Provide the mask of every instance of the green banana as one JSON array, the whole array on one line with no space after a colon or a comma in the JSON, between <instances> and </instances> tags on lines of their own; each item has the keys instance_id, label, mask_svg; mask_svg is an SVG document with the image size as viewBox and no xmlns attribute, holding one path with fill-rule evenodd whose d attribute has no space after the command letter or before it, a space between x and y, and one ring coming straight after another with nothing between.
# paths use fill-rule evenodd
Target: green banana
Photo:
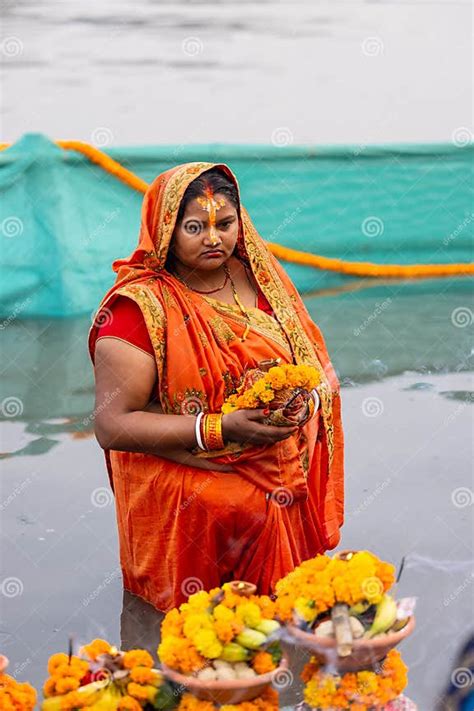
<instances>
[{"instance_id":1,"label":"green banana","mask_svg":"<svg viewBox=\"0 0 474 711\"><path fill-rule=\"evenodd\" d=\"M236 638L236 642L246 648L255 650L260 648L267 640L266 635L254 629L249 628L245 628Z\"/></svg>"},{"instance_id":2,"label":"green banana","mask_svg":"<svg viewBox=\"0 0 474 711\"><path fill-rule=\"evenodd\" d=\"M377 604L375 617L371 626L365 636L370 638L383 633L390 629L396 620L397 612L397 605L395 600L389 595L385 594L380 602Z\"/></svg>"},{"instance_id":3,"label":"green banana","mask_svg":"<svg viewBox=\"0 0 474 711\"><path fill-rule=\"evenodd\" d=\"M223 650L219 658L230 663L246 661L249 654L248 650L239 644L232 642L224 645Z\"/></svg>"},{"instance_id":4,"label":"green banana","mask_svg":"<svg viewBox=\"0 0 474 711\"><path fill-rule=\"evenodd\" d=\"M264 619L254 628L258 631L262 633L267 636L271 635L280 629L280 624L276 620Z\"/></svg>"}]
</instances>

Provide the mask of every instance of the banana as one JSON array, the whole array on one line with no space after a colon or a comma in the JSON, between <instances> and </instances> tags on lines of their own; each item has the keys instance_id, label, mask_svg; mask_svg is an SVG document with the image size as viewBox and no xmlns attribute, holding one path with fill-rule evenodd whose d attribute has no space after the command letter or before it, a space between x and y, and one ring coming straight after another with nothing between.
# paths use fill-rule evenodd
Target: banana
<instances>
[{"instance_id":1,"label":"banana","mask_svg":"<svg viewBox=\"0 0 474 711\"><path fill-rule=\"evenodd\" d=\"M224 645L223 650L219 658L230 663L236 662L240 662L245 661L248 657L248 651L242 645L232 642Z\"/></svg>"},{"instance_id":2,"label":"banana","mask_svg":"<svg viewBox=\"0 0 474 711\"><path fill-rule=\"evenodd\" d=\"M267 636L271 635L280 629L280 624L276 620L264 619L255 627L256 630L262 633Z\"/></svg>"},{"instance_id":3,"label":"banana","mask_svg":"<svg viewBox=\"0 0 474 711\"><path fill-rule=\"evenodd\" d=\"M254 629L249 628L245 628L236 638L236 642L243 647L254 650L260 648L267 640L266 635Z\"/></svg>"},{"instance_id":4,"label":"banana","mask_svg":"<svg viewBox=\"0 0 474 711\"><path fill-rule=\"evenodd\" d=\"M366 637L370 638L383 633L390 629L396 620L397 612L397 605L395 600L389 595L385 594L382 599L377 605L376 613L372 625L365 635Z\"/></svg>"}]
</instances>

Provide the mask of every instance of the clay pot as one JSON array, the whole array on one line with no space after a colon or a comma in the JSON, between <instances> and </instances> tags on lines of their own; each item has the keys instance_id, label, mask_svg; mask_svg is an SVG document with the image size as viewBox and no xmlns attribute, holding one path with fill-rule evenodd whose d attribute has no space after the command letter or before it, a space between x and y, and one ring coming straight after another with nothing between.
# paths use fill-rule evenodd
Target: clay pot
<instances>
[{"instance_id":1,"label":"clay pot","mask_svg":"<svg viewBox=\"0 0 474 711\"><path fill-rule=\"evenodd\" d=\"M287 657L283 656L279 667L272 671L249 679L221 680L202 680L195 677L181 674L162 664L162 669L165 677L203 701L210 701L216 704L237 704L257 698L269 687L273 680L288 669L288 662Z\"/></svg>"},{"instance_id":2,"label":"clay pot","mask_svg":"<svg viewBox=\"0 0 474 711\"><path fill-rule=\"evenodd\" d=\"M245 581L235 580L230 582L230 588L233 593L243 597L249 597L256 594L257 590L257 586L255 584Z\"/></svg>"},{"instance_id":3,"label":"clay pot","mask_svg":"<svg viewBox=\"0 0 474 711\"><path fill-rule=\"evenodd\" d=\"M415 627L415 617L412 616L404 627L399 631L381 635L372 639L360 639L354 640L351 655L346 657L338 656L336 650L336 640L328 637L318 637L313 633L304 631L293 625L288 625L287 629L295 644L302 647L324 659L327 665L340 673L353 672L371 668L377 663L384 659L390 650L394 648L404 639L412 633Z\"/></svg>"}]
</instances>

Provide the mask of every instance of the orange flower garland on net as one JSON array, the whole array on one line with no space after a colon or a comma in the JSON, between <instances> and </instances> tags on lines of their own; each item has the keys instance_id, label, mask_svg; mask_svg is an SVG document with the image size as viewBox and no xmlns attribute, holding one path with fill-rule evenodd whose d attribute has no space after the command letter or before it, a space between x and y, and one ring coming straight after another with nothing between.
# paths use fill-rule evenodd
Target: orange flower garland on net
<instances>
[{"instance_id":1,"label":"orange flower garland on net","mask_svg":"<svg viewBox=\"0 0 474 711\"><path fill-rule=\"evenodd\" d=\"M276 611L279 618L286 622L292 622L295 614L303 620L309 623L313 622L317 616L329 610L337 603L344 603L351 606L364 601L374 604L379 603L384 594L395 582L395 567L391 564L382 561L376 556L368 551L360 551L355 553L347 560L321 555L305 561L276 584Z\"/></svg>"},{"instance_id":2,"label":"orange flower garland on net","mask_svg":"<svg viewBox=\"0 0 474 711\"><path fill-rule=\"evenodd\" d=\"M312 657L310 662L306 665L301 675L302 680L307 683L304 690L304 698L309 707L316 709L349 709L353 711L368 711L385 707L385 705L399 697L407 684L407 668L397 650L391 650L383 662L379 671L364 670L352 673L347 673L341 676L329 674L323 670L316 657Z\"/></svg>"},{"instance_id":3,"label":"orange flower garland on net","mask_svg":"<svg viewBox=\"0 0 474 711\"><path fill-rule=\"evenodd\" d=\"M33 711L36 704L37 696L35 689L26 682L22 683L17 681L11 676L4 673L0 673L0 708L3 711Z\"/></svg>"},{"instance_id":4,"label":"orange flower garland on net","mask_svg":"<svg viewBox=\"0 0 474 711\"><path fill-rule=\"evenodd\" d=\"M229 396L222 406L222 412L226 414L239 409L252 409L272 402L279 391L291 388L302 388L309 391L317 387L320 382L320 375L315 367L304 365L283 364L272 367L248 389L239 388L236 393Z\"/></svg>"},{"instance_id":5,"label":"orange flower garland on net","mask_svg":"<svg viewBox=\"0 0 474 711\"><path fill-rule=\"evenodd\" d=\"M183 696L178 707L178 711L271 711L275 711L279 710L278 693L275 689L269 688L259 697L250 701L242 702L239 704L226 704L218 706L208 701L202 701L190 694L186 693Z\"/></svg>"}]
</instances>

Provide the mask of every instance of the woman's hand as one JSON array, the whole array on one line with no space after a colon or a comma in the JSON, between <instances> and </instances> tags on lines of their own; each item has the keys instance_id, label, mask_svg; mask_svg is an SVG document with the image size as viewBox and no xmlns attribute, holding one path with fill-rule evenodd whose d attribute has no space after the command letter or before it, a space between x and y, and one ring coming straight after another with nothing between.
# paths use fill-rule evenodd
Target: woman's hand
<instances>
[{"instance_id":1,"label":"woman's hand","mask_svg":"<svg viewBox=\"0 0 474 711\"><path fill-rule=\"evenodd\" d=\"M256 445L271 445L288 438L294 434L298 429L297 425L285 427L264 424L263 421L269 413L262 409L242 409L223 415L222 422L222 429L224 440L242 443L250 443Z\"/></svg>"}]
</instances>

